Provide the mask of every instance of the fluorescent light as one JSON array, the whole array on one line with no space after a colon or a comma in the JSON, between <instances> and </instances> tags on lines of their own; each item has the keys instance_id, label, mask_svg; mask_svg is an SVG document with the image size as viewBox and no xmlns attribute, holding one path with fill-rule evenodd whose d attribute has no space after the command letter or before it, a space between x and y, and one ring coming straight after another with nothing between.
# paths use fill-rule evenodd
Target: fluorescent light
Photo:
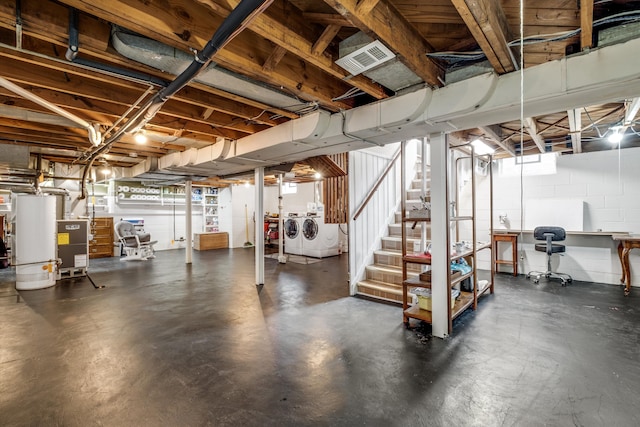
<instances>
[{"instance_id":1,"label":"fluorescent light","mask_svg":"<svg viewBox=\"0 0 640 427\"><path fill-rule=\"evenodd\" d=\"M244 186L248 188L249 186L250 188L250 184L248 181L244 183Z\"/></svg>"},{"instance_id":2,"label":"fluorescent light","mask_svg":"<svg viewBox=\"0 0 640 427\"><path fill-rule=\"evenodd\" d=\"M314 176L316 180L317 179L319 179L323 176L318 172L316 172Z\"/></svg>"},{"instance_id":3,"label":"fluorescent light","mask_svg":"<svg viewBox=\"0 0 640 427\"><path fill-rule=\"evenodd\" d=\"M471 141L471 144L474 148L475 154L479 155L492 154L494 153L495 149L492 148L479 139L478 139Z\"/></svg>"},{"instance_id":4,"label":"fluorescent light","mask_svg":"<svg viewBox=\"0 0 640 427\"><path fill-rule=\"evenodd\" d=\"M111 170L109 168L105 167L100 170L100 171L103 175L107 176L111 175Z\"/></svg>"},{"instance_id":5,"label":"fluorescent light","mask_svg":"<svg viewBox=\"0 0 640 427\"><path fill-rule=\"evenodd\" d=\"M623 134L621 131L621 127L617 126L610 128L611 133L608 137L608 141L613 144L616 144L621 142L623 138Z\"/></svg>"}]
</instances>

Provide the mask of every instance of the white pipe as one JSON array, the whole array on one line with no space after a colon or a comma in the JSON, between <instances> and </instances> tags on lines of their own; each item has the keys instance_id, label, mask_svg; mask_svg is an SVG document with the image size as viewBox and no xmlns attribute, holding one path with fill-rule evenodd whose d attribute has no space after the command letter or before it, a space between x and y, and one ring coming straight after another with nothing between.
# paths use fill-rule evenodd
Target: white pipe
<instances>
[{"instance_id":1,"label":"white pipe","mask_svg":"<svg viewBox=\"0 0 640 427\"><path fill-rule=\"evenodd\" d=\"M187 240L185 255L185 264L192 264L192 243L193 239L192 232L192 181L189 180L185 182L185 226L186 230L185 232Z\"/></svg>"},{"instance_id":2,"label":"white pipe","mask_svg":"<svg viewBox=\"0 0 640 427\"><path fill-rule=\"evenodd\" d=\"M255 168L254 182L255 202L255 220L254 224L255 234L255 275L256 285L264 285L265 270L264 253L265 252L264 247L264 167Z\"/></svg>"},{"instance_id":3,"label":"white pipe","mask_svg":"<svg viewBox=\"0 0 640 427\"><path fill-rule=\"evenodd\" d=\"M283 188L284 175L279 173L278 184L278 211L279 215L278 224L279 224L278 228L279 232L278 247L279 250L278 255L278 259L279 263L285 264L287 259L283 252L284 246L284 237L285 233L284 229L283 196L282 192Z\"/></svg>"},{"instance_id":4,"label":"white pipe","mask_svg":"<svg viewBox=\"0 0 640 427\"><path fill-rule=\"evenodd\" d=\"M66 118L74 122L87 129L90 142L95 146L99 145L101 142L101 134L94 125L79 117L43 99L23 88L0 76L0 85L11 91L56 113L61 116Z\"/></svg>"}]
</instances>

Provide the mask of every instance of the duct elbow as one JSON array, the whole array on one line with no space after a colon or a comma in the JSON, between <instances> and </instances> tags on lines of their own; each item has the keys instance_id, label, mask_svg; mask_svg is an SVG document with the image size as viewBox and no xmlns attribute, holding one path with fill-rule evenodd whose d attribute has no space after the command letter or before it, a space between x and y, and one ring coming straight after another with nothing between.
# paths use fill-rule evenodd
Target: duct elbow
<instances>
[{"instance_id":1,"label":"duct elbow","mask_svg":"<svg viewBox=\"0 0 640 427\"><path fill-rule=\"evenodd\" d=\"M100 126L96 124L97 125L87 127L88 133L88 137L93 146L99 146L102 142L102 136L98 128Z\"/></svg>"}]
</instances>

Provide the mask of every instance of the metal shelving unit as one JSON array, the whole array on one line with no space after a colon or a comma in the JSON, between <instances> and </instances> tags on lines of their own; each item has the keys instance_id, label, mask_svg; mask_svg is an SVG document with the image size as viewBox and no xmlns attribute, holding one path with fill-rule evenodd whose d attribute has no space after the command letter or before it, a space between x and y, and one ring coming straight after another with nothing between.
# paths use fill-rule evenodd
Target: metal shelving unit
<instances>
[{"instance_id":1,"label":"metal shelving unit","mask_svg":"<svg viewBox=\"0 0 640 427\"><path fill-rule=\"evenodd\" d=\"M472 292L466 292L461 290L458 298L451 304L451 292L447 293L449 328L451 334L453 320L469 308L477 309L478 299L484 294L494 292L494 272L493 253L491 253L491 265L490 280L482 289L478 289L477 258L479 252L487 250L492 251L491 239L483 244L477 241L477 228L476 179L474 167L477 158L489 161L489 201L490 218L492 218L493 204L492 196L493 192L493 179L490 156L476 156L472 147L471 152L467 158L471 163L471 215L458 215L448 209L447 218L449 225L447 232L447 248L432 248L432 250L448 250L448 266L454 261L464 258L471 267L471 272L452 278L451 268L447 270L447 278L450 288L459 287L464 280L472 279ZM406 196L403 191L401 204L402 224L402 261L403 283L403 321L408 327L410 318L432 323L432 312L421 308L416 304L409 303L409 289L414 287L431 288L431 282L422 281L417 277L408 278L408 264L431 265L431 258L429 254L408 251L406 223L430 223L430 219L414 218L407 218ZM459 223L471 222L472 236L471 247L456 252L452 251L452 233L455 233L453 241L459 241ZM403 167L401 174L401 185L404 190L406 183L406 173ZM458 195L456 189L456 206L458 206ZM404 144L402 154L404 165ZM494 234L491 228L489 236Z\"/></svg>"}]
</instances>

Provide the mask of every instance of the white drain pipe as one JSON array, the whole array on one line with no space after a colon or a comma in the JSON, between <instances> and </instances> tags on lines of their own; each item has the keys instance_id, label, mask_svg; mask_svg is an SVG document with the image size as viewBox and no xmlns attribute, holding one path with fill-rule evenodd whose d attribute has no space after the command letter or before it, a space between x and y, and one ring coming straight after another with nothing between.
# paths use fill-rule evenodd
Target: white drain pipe
<instances>
[{"instance_id":1,"label":"white drain pipe","mask_svg":"<svg viewBox=\"0 0 640 427\"><path fill-rule=\"evenodd\" d=\"M74 122L87 129L89 141L95 146L99 146L102 141L102 136L97 129L98 125L93 125L85 120L69 112L46 100L41 98L25 89L0 76L0 85L13 92L53 112Z\"/></svg>"}]
</instances>

